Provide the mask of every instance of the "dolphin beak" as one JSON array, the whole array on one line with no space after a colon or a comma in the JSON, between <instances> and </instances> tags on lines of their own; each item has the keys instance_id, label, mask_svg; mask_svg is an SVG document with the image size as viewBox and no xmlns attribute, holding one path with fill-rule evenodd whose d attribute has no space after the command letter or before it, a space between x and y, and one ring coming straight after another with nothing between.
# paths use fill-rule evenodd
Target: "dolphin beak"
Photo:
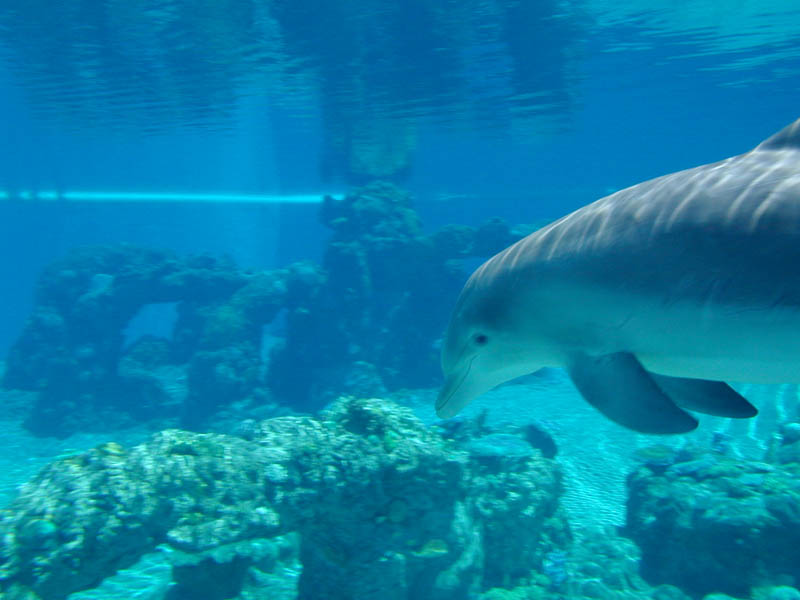
<instances>
[{"instance_id":1,"label":"dolphin beak","mask_svg":"<svg viewBox=\"0 0 800 600\"><path fill-rule=\"evenodd\" d=\"M453 394L451 389L453 386L447 382L441 390L437 399L435 407L436 413L439 418L445 419L453 417L460 411L460 407L457 407L455 402L451 402Z\"/></svg>"},{"instance_id":2,"label":"dolphin beak","mask_svg":"<svg viewBox=\"0 0 800 600\"><path fill-rule=\"evenodd\" d=\"M471 387L466 381L469 377L472 364L472 361L464 368L448 375L442 388L438 396L435 407L437 416L444 419L453 417L459 413L477 395L469 393Z\"/></svg>"}]
</instances>

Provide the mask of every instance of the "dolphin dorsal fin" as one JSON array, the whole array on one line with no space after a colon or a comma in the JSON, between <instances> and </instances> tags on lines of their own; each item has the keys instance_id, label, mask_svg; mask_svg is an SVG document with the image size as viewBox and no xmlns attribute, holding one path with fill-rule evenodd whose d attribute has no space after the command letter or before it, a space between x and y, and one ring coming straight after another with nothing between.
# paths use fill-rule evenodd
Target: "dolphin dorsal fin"
<instances>
[{"instance_id":1,"label":"dolphin dorsal fin","mask_svg":"<svg viewBox=\"0 0 800 600\"><path fill-rule=\"evenodd\" d=\"M800 118L791 124L785 127L767 139L757 146L756 150L777 150L794 148L795 149L800 149Z\"/></svg>"}]
</instances>

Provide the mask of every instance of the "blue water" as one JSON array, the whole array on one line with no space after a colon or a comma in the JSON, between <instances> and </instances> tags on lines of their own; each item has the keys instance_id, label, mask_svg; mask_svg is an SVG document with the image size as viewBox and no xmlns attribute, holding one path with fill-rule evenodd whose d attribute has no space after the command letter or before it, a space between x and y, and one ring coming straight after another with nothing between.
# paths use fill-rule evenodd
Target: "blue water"
<instances>
[{"instance_id":1,"label":"blue water","mask_svg":"<svg viewBox=\"0 0 800 600\"><path fill-rule=\"evenodd\" d=\"M414 136L403 184L414 192L426 225L434 227L447 222L473 223L496 213L516 223L557 216L608 192L647 178L743 151L796 116L797 46L793 36L798 11L790 2L738 11L715 4L691 9L679 5L607 7L604 3L543 3L526 12L515 3L469 3L448 15L449 4L416 2L404 11L376 2L361 7L390 33L357 40L347 27L371 29L359 20L359 5L311 21L301 4L268 17L256 3L235 2L230 30L212 25L214 14L181 17L181 9L153 1L124 17L103 2L85 2L79 9L43 2L1 10L4 37L0 74L3 145L0 157L0 186L12 194L24 190L82 190L192 192L294 193L346 187L347 167L341 136L369 146L356 131L361 117L370 129L386 117L386 137ZM218 209L184 208L153 210L142 225L121 206L109 211L3 206L3 251L31 259L3 265L2 282L19 282L5 296L10 311L0 327L0 347L8 347L26 313L31 272L75 243L121 240L216 252L232 244L216 226ZM301 256L318 257L313 209L286 224L307 223L311 244L273 252L236 250L249 265L278 265ZM230 208L225 219L230 238L244 235L250 248L266 242L240 223L275 221L256 208L243 213ZM415 10L431 18L417 28Z\"/></svg>"},{"instance_id":2,"label":"blue water","mask_svg":"<svg viewBox=\"0 0 800 600\"><path fill-rule=\"evenodd\" d=\"M540 225L610 193L649 178L744 152L798 117L800 81L800 5L789 0L668 2L588 0L263 0L29 1L0 0L0 356L11 352L55 276L43 270L81 247L122 243L174 252L177 260L197 254L225 261L236 278L306 260L332 270L331 241L353 241L320 220L320 202L291 203L296 195L343 197L372 182L389 182L412 196L421 236L451 224L476 226L496 216L513 225ZM117 422L107 415L72 417L62 405L49 422L30 426L31 398L12 388L3 418L10 466L2 490L11 490L53 457L111 439L133 444L166 425L227 432L237 420L316 411L340 393L393 396L413 407L425 422L433 422L429 401L439 373L431 357L460 283L479 256L461 262L461 273L425 298L426 279L406 275L409 259L400 253L387 282L374 283L374 304L358 313L358 278L321 288L337 298L319 303L341 327L358 365L347 364L333 334L293 328L290 304L249 333L263 361L218 394L252 384L259 391L242 393L242 405L214 400L202 424L187 418L180 405L192 372L180 336L197 334L177 305L193 306L194 297L152 296L144 313L122 309L124 327L109 328L108 336L125 335L125 352L141 335L155 335L176 347L156 379L175 393L165 405L140 414L120 389L103 389L132 414ZM560 446L570 487L565 502L572 514L595 512L585 525L618 526L624 521L625 475L634 468L629 450L644 443L606 429L586 413L564 411L552 397L580 400L559 374L527 382L528 392L500 390L498 404L516 425L543 418L521 398L546 397L554 408L545 425ZM741 459L761 459L780 423L796 418L795 387L755 389L771 408L757 426L709 426L737 438L736 452ZM602 432L603 466L587 469L576 423ZM288 337L300 341L283 376L267 373L271 349ZM421 341L405 341L399 357L385 350L387 337L408 335L408 312L416 316ZM182 195L226 194L257 201L178 201ZM296 555L277 562L295 582ZM147 201L114 201L117 194L148 193ZM99 193L99 201L68 200L68 193ZM39 374L45 381L59 371L57 356ZM196 346L210 352L225 349L206 340ZM800 567L776 583L793 585ZM85 402L80 380L71 403ZM50 440L39 453L35 434ZM376 363L378 385L364 361ZM165 597L163 581L151 597ZM68 352L89 351L77 342ZM504 422L496 408L489 420ZM91 352L112 352L100 343Z\"/></svg>"}]
</instances>

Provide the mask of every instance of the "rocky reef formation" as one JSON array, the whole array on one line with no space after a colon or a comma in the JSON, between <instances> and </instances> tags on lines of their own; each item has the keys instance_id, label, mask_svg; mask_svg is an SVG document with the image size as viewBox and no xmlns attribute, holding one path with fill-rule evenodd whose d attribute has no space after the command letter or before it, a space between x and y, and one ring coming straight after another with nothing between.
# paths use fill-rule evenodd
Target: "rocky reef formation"
<instances>
[{"instance_id":1,"label":"rocky reef formation","mask_svg":"<svg viewBox=\"0 0 800 600\"><path fill-rule=\"evenodd\" d=\"M510 587L527 582L531 572L542 568L547 555L570 537L559 511L560 476L555 463L535 450L509 457L483 452L478 456L459 449L417 420L408 410L380 400L341 399L319 417L281 417L254 424L243 437L167 430L129 451L112 443L54 463L23 487L17 500L0 514L0 595L11 600L63 600L73 591L89 588L163 543L198 560L183 560L183 565L201 564L213 549L227 548L228 563L208 562L225 581L224 588L195 585L197 574L177 566L173 571L175 581L194 590L196 600L227 599L239 589L253 552L235 551L238 543L296 532L300 538L300 557L303 567L298 586L299 598L404 600L423 597L435 600L461 599L500 584Z\"/></svg>"},{"instance_id":2,"label":"rocky reef formation","mask_svg":"<svg viewBox=\"0 0 800 600\"><path fill-rule=\"evenodd\" d=\"M167 252L128 246L79 249L48 267L40 276L33 313L9 354L3 384L5 388L37 391L40 395L26 425L36 434L62 436L81 429L102 429L155 418L180 417L182 427L199 428L209 416L236 403L264 407L272 396L298 410L314 411L342 393L381 395L388 389L435 385L439 376L436 340L441 334L454 298L466 276L457 259L490 255L521 237L498 220L479 228L452 226L425 236L408 194L389 184L374 183L340 200L325 198L320 219L333 231L322 265L300 263L272 271L248 272L225 260L199 256L181 258ZM171 339L144 338L125 345L124 329L143 307L159 303L174 303L177 316ZM267 367L262 356L262 331L280 314L286 314L286 335L271 351Z\"/></svg>"},{"instance_id":3,"label":"rocky reef formation","mask_svg":"<svg viewBox=\"0 0 800 600\"><path fill-rule=\"evenodd\" d=\"M784 584L793 585L800 581L800 486L800 424L783 426L783 432L763 462L749 461L706 450L688 448L679 451L666 447L655 447L642 451L643 465L629 476L626 532L642 550L642 573L650 582L668 583L678 586L696 598L714 592L745 598L760 586Z\"/></svg>"},{"instance_id":4,"label":"rocky reef formation","mask_svg":"<svg viewBox=\"0 0 800 600\"><path fill-rule=\"evenodd\" d=\"M0 597L15 600L63 600L76 590L87 590L74 598L98 599L148 560L158 566L154 600L246 600L259 597L404 600L409 599L543 600L596 598L604 600L732 600L797 600L800 571L796 550L800 529L796 480L800 466L800 424L787 424L762 463L725 455L725 449L655 446L637 451L641 464L629 477L628 522L623 530L573 530L559 506L563 483L550 440L523 427L494 430L482 416L426 428L410 411L387 401L341 398L315 418L294 416L244 422L235 436L168 430L129 450L112 443L54 462L21 489L19 496L0 516Z\"/></svg>"},{"instance_id":5,"label":"rocky reef formation","mask_svg":"<svg viewBox=\"0 0 800 600\"><path fill-rule=\"evenodd\" d=\"M207 414L221 398L230 403L257 392L257 371L261 327L275 316L285 273L253 274L239 271L228 261L204 257L179 258L169 253L123 245L110 247L80 249L46 268L39 280L34 309L19 340L9 352L3 387L40 392L26 425L36 434L63 436L83 428L111 427L156 417ZM143 306L175 302L179 312L172 340L144 338L125 348L124 329ZM188 399L184 390L169 387L169 367L180 365L189 378Z\"/></svg>"},{"instance_id":6,"label":"rocky reef formation","mask_svg":"<svg viewBox=\"0 0 800 600\"><path fill-rule=\"evenodd\" d=\"M309 408L319 404L321 398L345 392L360 395L381 395L385 390L436 385L440 376L439 353L434 344L446 325L454 300L467 275L456 259L491 255L521 237L499 221L492 221L477 229L469 227L448 227L429 236L423 234L421 223L413 209L410 195L390 184L372 184L339 201L326 197L319 214L323 223L333 231L325 252L322 268L316 273L318 284L288 310L286 338L272 356L268 378L269 385L278 395L294 399ZM291 378L287 373L304 373Z\"/></svg>"}]
</instances>

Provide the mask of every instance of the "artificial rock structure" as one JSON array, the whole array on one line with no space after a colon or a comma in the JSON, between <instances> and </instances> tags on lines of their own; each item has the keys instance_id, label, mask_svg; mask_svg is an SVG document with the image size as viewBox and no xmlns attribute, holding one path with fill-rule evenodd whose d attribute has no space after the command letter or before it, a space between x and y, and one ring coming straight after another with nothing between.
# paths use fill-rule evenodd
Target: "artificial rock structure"
<instances>
[{"instance_id":1,"label":"artificial rock structure","mask_svg":"<svg viewBox=\"0 0 800 600\"><path fill-rule=\"evenodd\" d=\"M181 258L167 252L127 246L80 249L48 267L40 276L33 313L9 354L3 387L37 391L39 397L26 425L39 435L65 436L77 430L100 429L158 418L179 417L182 427L199 428L214 413L239 401L262 406L272 397L299 410L314 411L342 393L373 396L400 387L434 386L439 380L438 353L435 344L466 274L457 260L492 254L520 237L501 222L491 221L479 229L454 225L425 236L408 195L390 184L370 184L342 200L324 199L320 218L333 232L321 265L305 262L270 271L249 272L223 259L198 256ZM142 338L125 347L123 330L144 306L161 303L174 303L177 316L171 339ZM261 348L263 327L285 314L285 332L264 365Z\"/></svg>"}]
</instances>

